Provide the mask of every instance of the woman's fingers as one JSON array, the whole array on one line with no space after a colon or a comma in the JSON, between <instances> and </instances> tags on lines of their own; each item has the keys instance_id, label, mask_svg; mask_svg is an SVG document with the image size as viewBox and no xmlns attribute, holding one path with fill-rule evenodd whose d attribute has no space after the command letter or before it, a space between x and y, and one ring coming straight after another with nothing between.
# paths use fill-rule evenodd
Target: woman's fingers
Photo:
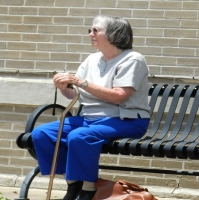
<instances>
[{"instance_id":1,"label":"woman's fingers","mask_svg":"<svg viewBox=\"0 0 199 200\"><path fill-rule=\"evenodd\" d=\"M59 88L59 89L63 90L67 88L67 85L71 83L71 77L72 75L68 73L58 73L60 74L56 74L53 78L54 83L55 87Z\"/></svg>"},{"instance_id":2,"label":"woman's fingers","mask_svg":"<svg viewBox=\"0 0 199 200\"><path fill-rule=\"evenodd\" d=\"M70 81L69 75L65 73L59 73L61 74L56 74L53 79L54 83L69 83Z\"/></svg>"},{"instance_id":3,"label":"woman's fingers","mask_svg":"<svg viewBox=\"0 0 199 200\"><path fill-rule=\"evenodd\" d=\"M66 83L54 83L54 85L57 89L58 88L62 90L66 89L68 84Z\"/></svg>"}]
</instances>

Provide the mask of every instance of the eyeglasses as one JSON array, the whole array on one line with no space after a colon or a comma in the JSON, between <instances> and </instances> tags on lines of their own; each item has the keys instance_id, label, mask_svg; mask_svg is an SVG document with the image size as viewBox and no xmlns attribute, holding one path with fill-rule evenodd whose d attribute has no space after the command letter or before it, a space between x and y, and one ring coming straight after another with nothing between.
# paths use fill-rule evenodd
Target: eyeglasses
<instances>
[{"instance_id":1,"label":"eyeglasses","mask_svg":"<svg viewBox=\"0 0 199 200\"><path fill-rule=\"evenodd\" d=\"M92 31L94 34L95 35L100 31L96 28L91 28L89 29L88 30L89 35Z\"/></svg>"}]
</instances>

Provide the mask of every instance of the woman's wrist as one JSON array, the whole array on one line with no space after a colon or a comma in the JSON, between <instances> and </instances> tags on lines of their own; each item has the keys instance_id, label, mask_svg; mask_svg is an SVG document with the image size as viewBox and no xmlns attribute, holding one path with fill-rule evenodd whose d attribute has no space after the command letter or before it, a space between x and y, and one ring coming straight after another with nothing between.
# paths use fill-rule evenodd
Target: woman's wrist
<instances>
[{"instance_id":1,"label":"woman's wrist","mask_svg":"<svg viewBox=\"0 0 199 200\"><path fill-rule=\"evenodd\" d=\"M78 87L83 88L87 86L88 85L88 81L87 80L83 80L78 78L76 79L74 79L74 83L73 84Z\"/></svg>"},{"instance_id":2,"label":"woman's wrist","mask_svg":"<svg viewBox=\"0 0 199 200\"><path fill-rule=\"evenodd\" d=\"M80 86L82 88L83 88L88 86L88 81L86 80L84 80Z\"/></svg>"}]
</instances>

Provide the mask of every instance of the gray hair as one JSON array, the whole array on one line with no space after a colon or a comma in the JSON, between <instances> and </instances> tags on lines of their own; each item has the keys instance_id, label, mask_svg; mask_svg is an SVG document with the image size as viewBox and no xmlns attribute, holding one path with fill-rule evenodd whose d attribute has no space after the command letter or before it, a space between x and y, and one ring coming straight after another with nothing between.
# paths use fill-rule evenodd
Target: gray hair
<instances>
[{"instance_id":1,"label":"gray hair","mask_svg":"<svg viewBox=\"0 0 199 200\"><path fill-rule=\"evenodd\" d=\"M117 48L125 50L126 49L132 49L133 37L133 32L131 26L128 21L122 18L116 17L111 17L100 15L96 17L95 17L93 21L93 26L96 26L104 30L107 38L110 43L111 44L116 46Z\"/></svg>"}]
</instances>

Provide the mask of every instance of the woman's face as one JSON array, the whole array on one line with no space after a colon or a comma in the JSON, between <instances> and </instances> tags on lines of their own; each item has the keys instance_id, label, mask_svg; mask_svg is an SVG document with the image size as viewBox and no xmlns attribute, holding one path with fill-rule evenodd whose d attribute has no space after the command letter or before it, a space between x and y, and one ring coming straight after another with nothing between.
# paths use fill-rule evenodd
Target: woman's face
<instances>
[{"instance_id":1,"label":"woman's face","mask_svg":"<svg viewBox=\"0 0 199 200\"><path fill-rule=\"evenodd\" d=\"M93 47L97 48L98 50L103 51L103 49L107 47L108 43L110 46L110 44L105 34L105 30L96 26L94 26L90 29L89 30L89 35L91 38L91 42Z\"/></svg>"}]
</instances>

